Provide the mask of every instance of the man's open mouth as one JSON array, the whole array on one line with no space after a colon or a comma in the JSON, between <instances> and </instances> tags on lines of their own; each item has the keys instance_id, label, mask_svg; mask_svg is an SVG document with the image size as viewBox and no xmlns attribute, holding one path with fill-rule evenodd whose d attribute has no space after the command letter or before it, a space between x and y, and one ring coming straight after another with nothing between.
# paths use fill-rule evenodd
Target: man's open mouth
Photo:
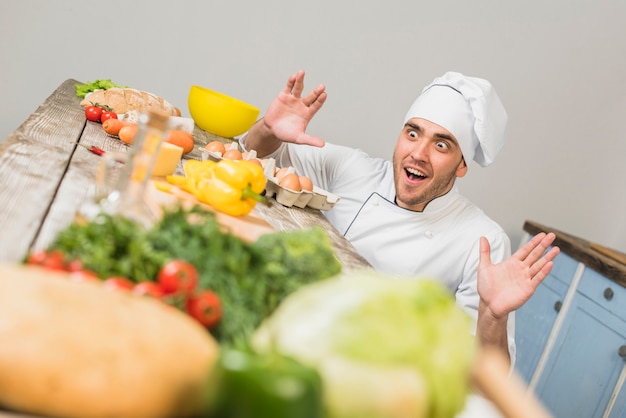
<instances>
[{"instance_id":1,"label":"man's open mouth","mask_svg":"<svg viewBox=\"0 0 626 418\"><path fill-rule=\"evenodd\" d=\"M424 173L419 170L412 168L405 168L405 171L409 180L419 180L423 179L427 177L425 173Z\"/></svg>"}]
</instances>

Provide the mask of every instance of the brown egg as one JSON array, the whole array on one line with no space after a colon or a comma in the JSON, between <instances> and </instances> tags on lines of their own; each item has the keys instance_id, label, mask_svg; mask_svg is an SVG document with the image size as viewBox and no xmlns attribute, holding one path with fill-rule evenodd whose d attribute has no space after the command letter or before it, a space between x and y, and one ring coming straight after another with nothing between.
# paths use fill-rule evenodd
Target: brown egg
<instances>
[{"instance_id":1,"label":"brown egg","mask_svg":"<svg viewBox=\"0 0 626 418\"><path fill-rule=\"evenodd\" d=\"M281 179L287 172L290 168L291 167L283 167L277 170L275 175L276 179L280 181Z\"/></svg>"},{"instance_id":2,"label":"brown egg","mask_svg":"<svg viewBox=\"0 0 626 418\"><path fill-rule=\"evenodd\" d=\"M258 166L263 168L263 166L261 162L262 161L257 158L252 158L245 161L249 161L251 163L258 165Z\"/></svg>"},{"instance_id":3,"label":"brown egg","mask_svg":"<svg viewBox=\"0 0 626 418\"><path fill-rule=\"evenodd\" d=\"M205 149L211 152L219 153L223 155L225 151L225 146L222 142L218 141L210 141L205 147Z\"/></svg>"},{"instance_id":4,"label":"brown egg","mask_svg":"<svg viewBox=\"0 0 626 418\"><path fill-rule=\"evenodd\" d=\"M302 190L313 191L313 184L312 180L309 177L305 176L299 176L299 180L301 185Z\"/></svg>"},{"instance_id":5,"label":"brown egg","mask_svg":"<svg viewBox=\"0 0 626 418\"><path fill-rule=\"evenodd\" d=\"M283 188L291 190L291 191L300 192L302 189L298 175L294 173L290 173L283 176L279 181L279 186L283 187Z\"/></svg>"},{"instance_id":6,"label":"brown egg","mask_svg":"<svg viewBox=\"0 0 626 418\"><path fill-rule=\"evenodd\" d=\"M226 150L222 155L222 158L226 159L237 160L241 160L242 158L242 152L236 149L228 149L230 150Z\"/></svg>"}]
</instances>

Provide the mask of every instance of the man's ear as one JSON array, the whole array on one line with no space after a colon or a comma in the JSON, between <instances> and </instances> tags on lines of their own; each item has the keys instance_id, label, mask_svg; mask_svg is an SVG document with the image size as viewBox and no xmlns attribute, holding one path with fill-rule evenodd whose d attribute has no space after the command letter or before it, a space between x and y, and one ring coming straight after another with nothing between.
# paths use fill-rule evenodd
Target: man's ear
<instances>
[{"instance_id":1,"label":"man's ear","mask_svg":"<svg viewBox=\"0 0 626 418\"><path fill-rule=\"evenodd\" d=\"M455 174L456 174L456 177L459 178L463 177L467 174L468 168L464 158L462 158L461 162L460 162Z\"/></svg>"}]
</instances>

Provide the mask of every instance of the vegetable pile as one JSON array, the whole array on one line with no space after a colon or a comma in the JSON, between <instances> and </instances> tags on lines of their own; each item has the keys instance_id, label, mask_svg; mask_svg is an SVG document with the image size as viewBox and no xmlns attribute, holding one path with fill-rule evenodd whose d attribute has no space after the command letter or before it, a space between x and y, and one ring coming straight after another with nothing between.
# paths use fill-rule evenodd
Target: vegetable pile
<instances>
[{"instance_id":1,"label":"vegetable pile","mask_svg":"<svg viewBox=\"0 0 626 418\"><path fill-rule=\"evenodd\" d=\"M236 236L223 231L213 212L194 205L190 210L179 207L168 209L160 222L148 231L127 218L104 214L86 224L74 223L60 233L46 250L47 259L41 261L36 253L29 254L27 261L58 269L73 269L106 281L111 278L122 278L137 286L164 282L158 278L163 266L174 260L183 261L192 264L198 273L197 285L187 289L165 290L170 302L189 311L189 299L209 291L217 295L222 313L220 323L208 328L223 346L246 347L251 334L263 318L267 317L289 293L305 284L338 274L342 268L334 253L328 235L321 228L266 234L253 243L248 243ZM208 309L196 306L198 312L214 312L215 303L209 302Z\"/></svg>"}]
</instances>

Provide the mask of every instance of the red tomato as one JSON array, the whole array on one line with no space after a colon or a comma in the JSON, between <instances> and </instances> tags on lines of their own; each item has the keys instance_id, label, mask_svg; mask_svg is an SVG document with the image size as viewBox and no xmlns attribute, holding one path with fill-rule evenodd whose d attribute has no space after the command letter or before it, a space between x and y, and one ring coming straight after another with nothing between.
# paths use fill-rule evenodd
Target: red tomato
<instances>
[{"instance_id":1,"label":"red tomato","mask_svg":"<svg viewBox=\"0 0 626 418\"><path fill-rule=\"evenodd\" d=\"M83 282L87 281L96 282L101 281L96 273L88 270L75 270L71 271L69 279L72 281Z\"/></svg>"},{"instance_id":2,"label":"red tomato","mask_svg":"<svg viewBox=\"0 0 626 418\"><path fill-rule=\"evenodd\" d=\"M103 111L104 110L100 107L96 106L87 106L85 109L85 115L88 120L95 122L100 122Z\"/></svg>"},{"instance_id":3,"label":"red tomato","mask_svg":"<svg viewBox=\"0 0 626 418\"><path fill-rule=\"evenodd\" d=\"M130 291L133 289L134 285L129 279L122 277L118 277L114 276L108 278L103 281L104 287L111 290Z\"/></svg>"},{"instance_id":4,"label":"red tomato","mask_svg":"<svg viewBox=\"0 0 626 418\"><path fill-rule=\"evenodd\" d=\"M186 309L187 313L193 318L200 322L204 327L211 328L215 326L220 322L222 315L222 305L220 299L213 291L206 290L194 295L193 295L187 300Z\"/></svg>"},{"instance_id":5,"label":"red tomato","mask_svg":"<svg viewBox=\"0 0 626 418\"><path fill-rule=\"evenodd\" d=\"M65 257L61 251L57 250L53 250L46 253L46 257L41 264L44 268L52 270L66 270Z\"/></svg>"},{"instance_id":6,"label":"red tomato","mask_svg":"<svg viewBox=\"0 0 626 418\"><path fill-rule=\"evenodd\" d=\"M116 113L112 111L103 111L101 114L99 121L103 123L107 120L110 119L118 119L118 117Z\"/></svg>"},{"instance_id":7,"label":"red tomato","mask_svg":"<svg viewBox=\"0 0 626 418\"><path fill-rule=\"evenodd\" d=\"M42 265L45 259L47 258L48 254L46 250L39 250L29 253L29 254L26 261L28 263L26 264Z\"/></svg>"},{"instance_id":8,"label":"red tomato","mask_svg":"<svg viewBox=\"0 0 626 418\"><path fill-rule=\"evenodd\" d=\"M30 253L27 258L26 261L27 264L39 265L47 269L56 270L67 270L67 267L64 254L61 251L57 250L50 251L46 250L39 250Z\"/></svg>"},{"instance_id":9,"label":"red tomato","mask_svg":"<svg viewBox=\"0 0 626 418\"><path fill-rule=\"evenodd\" d=\"M79 259L74 259L66 263L66 270L70 271L71 272L79 271L83 271L84 267L82 261Z\"/></svg>"},{"instance_id":10,"label":"red tomato","mask_svg":"<svg viewBox=\"0 0 626 418\"><path fill-rule=\"evenodd\" d=\"M134 285L132 292L134 294L153 297L157 299L160 299L165 295L162 289L157 283L149 281L144 281Z\"/></svg>"},{"instance_id":11,"label":"red tomato","mask_svg":"<svg viewBox=\"0 0 626 418\"><path fill-rule=\"evenodd\" d=\"M157 281L163 290L165 294L179 293L186 294L190 294L196 289L199 279L199 275L197 270L193 264L183 260L173 260L166 263L160 270L157 276Z\"/></svg>"}]
</instances>

